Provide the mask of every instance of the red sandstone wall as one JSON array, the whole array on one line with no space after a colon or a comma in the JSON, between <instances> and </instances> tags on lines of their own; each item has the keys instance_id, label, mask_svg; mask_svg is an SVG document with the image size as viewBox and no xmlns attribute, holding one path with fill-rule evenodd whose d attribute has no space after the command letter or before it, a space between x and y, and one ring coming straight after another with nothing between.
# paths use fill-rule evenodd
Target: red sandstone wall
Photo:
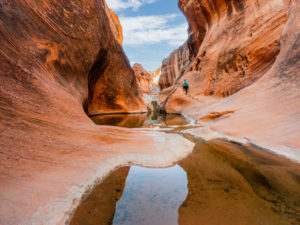
<instances>
[{"instance_id":1,"label":"red sandstone wall","mask_svg":"<svg viewBox=\"0 0 300 225\"><path fill-rule=\"evenodd\" d=\"M111 21L110 24L114 26L111 26L111 28L113 32L116 36L116 38L121 46L123 42L123 31L120 21L118 17L113 11L109 9L110 14L109 17Z\"/></svg>"},{"instance_id":2,"label":"red sandstone wall","mask_svg":"<svg viewBox=\"0 0 300 225\"><path fill-rule=\"evenodd\" d=\"M153 87L153 80L152 75L143 68L142 65L136 63L135 65L134 63L133 69L136 77L138 89L140 93L140 94L147 93L151 92Z\"/></svg>"},{"instance_id":3,"label":"red sandstone wall","mask_svg":"<svg viewBox=\"0 0 300 225\"><path fill-rule=\"evenodd\" d=\"M193 77L197 77L198 81L192 79L192 82L199 87L198 94L224 96L228 96L253 83L267 71L273 63L280 49L280 37L288 17L288 1L281 0L263 1L265 0L255 1L250 0L246 1L230 0L231 1L220 0L216 0L188 1L184 0L179 2L179 6L189 21L192 39L197 38L199 45L196 57L190 67L187 71L194 74ZM186 77L193 75L186 75Z\"/></svg>"},{"instance_id":4,"label":"red sandstone wall","mask_svg":"<svg viewBox=\"0 0 300 225\"><path fill-rule=\"evenodd\" d=\"M149 136L136 138L138 134L115 128L96 126L84 112L83 103L90 113L115 110L124 111L139 110L141 105L133 72L113 30L108 9L103 0L92 0L88 1L52 0L38 1L8 0L0 2L0 139L0 224L32 224L31 218L40 208L57 199L64 198L72 186L78 185L95 172L96 168L114 156L118 156L127 150L131 152L141 152L141 143L134 147L137 140L151 141ZM50 220L61 219L59 214L51 212ZM37 224L54 224L46 220ZM150 142L149 153L154 148Z\"/></svg>"},{"instance_id":5,"label":"red sandstone wall","mask_svg":"<svg viewBox=\"0 0 300 225\"><path fill-rule=\"evenodd\" d=\"M138 95L134 74L111 28L107 7L102 0L82 1L57 0L35 1L11 0L0 2L0 134L0 184L1 188L0 224L32 224L26 221L43 205L67 192L70 184L75 182L70 173L67 179L57 177L68 171L76 171L80 166L79 162L83 162L84 167L88 168L92 160L86 161L90 154L99 159L116 152L109 144L123 142L114 139L123 135L114 129L96 127L83 110L83 103L86 102L89 94L89 112L120 110L125 111L138 110L141 105ZM83 167L76 174L77 179L86 171ZM104 149L109 152L104 154Z\"/></svg>"},{"instance_id":6,"label":"red sandstone wall","mask_svg":"<svg viewBox=\"0 0 300 225\"><path fill-rule=\"evenodd\" d=\"M295 0L290 1L280 0L265 1L261 0L257 1L208 1L180 0L179 5L187 17L194 35L198 32L201 42L197 56L184 74L178 84L163 91L159 97L168 112L181 112L195 119L202 118L213 113L221 113L225 111L235 111L233 113L208 123L212 129L231 136L246 137L261 145L282 149L283 153L292 156L291 149L300 147L299 129L300 125L300 110L299 41L299 3ZM181 87L182 79L187 79L190 84L189 95L184 95Z\"/></svg>"},{"instance_id":7,"label":"red sandstone wall","mask_svg":"<svg viewBox=\"0 0 300 225\"><path fill-rule=\"evenodd\" d=\"M189 64L190 54L187 41L182 46L177 49L170 54L169 57L163 60L161 68L161 74L159 80L159 86L163 89L172 86L175 82L176 78L179 76L183 69L183 68Z\"/></svg>"},{"instance_id":8,"label":"red sandstone wall","mask_svg":"<svg viewBox=\"0 0 300 225\"><path fill-rule=\"evenodd\" d=\"M199 1L191 0L179 0L179 7L186 16L189 23L189 36L188 45L191 57L193 60L189 67L185 71L184 77L190 80L191 85L196 88L191 89L194 96L203 95L228 96L248 86L264 75L267 70L272 66L280 49L280 37L288 17L288 1L282 0L263 1L265 0L254 1L250 0L244 1L231 0L227 1L223 0L203 0ZM172 72L168 72L162 79L172 76ZM173 62L174 68L179 63Z\"/></svg>"},{"instance_id":9,"label":"red sandstone wall","mask_svg":"<svg viewBox=\"0 0 300 225\"><path fill-rule=\"evenodd\" d=\"M189 37L188 44L193 60L185 71L184 77L190 81L190 93L195 98L202 95L209 95L227 97L248 86L264 75L267 70L272 66L280 49L280 39L282 31L288 16L288 2L283 0L263 1L254 1L250 0L246 1L204 0L200 1L186 0L179 1L179 6L188 19L189 25ZM169 95L169 91L165 91L162 95L161 101L164 102ZM181 87L182 80L178 83ZM194 57L193 52L197 52Z\"/></svg>"},{"instance_id":10,"label":"red sandstone wall","mask_svg":"<svg viewBox=\"0 0 300 225\"><path fill-rule=\"evenodd\" d=\"M92 114L103 111L125 111L138 110L141 105L137 90L134 74L124 53L116 37L121 35L113 27L117 27L105 3L97 1L86 2L80 1L73 3L69 1L46 1L38 2L13 0L1 3L1 29L1 64L4 69L1 70L1 90L6 102L11 101L17 104L19 98L15 98L22 93L24 100L28 94L32 99L35 93L38 101L42 101L41 96L49 97L48 92L60 90L67 92L88 108L88 112ZM13 84L21 87L17 90L9 86ZM48 108L47 100L43 99L44 105ZM44 88L43 83L52 83ZM25 108L26 100L21 103Z\"/></svg>"}]
</instances>

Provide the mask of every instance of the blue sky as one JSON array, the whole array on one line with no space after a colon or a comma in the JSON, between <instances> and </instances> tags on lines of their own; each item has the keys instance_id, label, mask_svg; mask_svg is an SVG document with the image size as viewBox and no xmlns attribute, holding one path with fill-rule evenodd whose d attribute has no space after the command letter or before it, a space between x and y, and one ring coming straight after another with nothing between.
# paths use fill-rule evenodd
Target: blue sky
<instances>
[{"instance_id":1,"label":"blue sky","mask_svg":"<svg viewBox=\"0 0 300 225\"><path fill-rule=\"evenodd\" d=\"M154 70L161 65L162 60L168 56L172 51L180 46L187 38L187 27L188 27L186 19L177 6L177 0L106 0L109 7L119 16L123 29L124 40L123 43L123 47L132 65L136 62L142 64L146 70Z\"/></svg>"}]
</instances>

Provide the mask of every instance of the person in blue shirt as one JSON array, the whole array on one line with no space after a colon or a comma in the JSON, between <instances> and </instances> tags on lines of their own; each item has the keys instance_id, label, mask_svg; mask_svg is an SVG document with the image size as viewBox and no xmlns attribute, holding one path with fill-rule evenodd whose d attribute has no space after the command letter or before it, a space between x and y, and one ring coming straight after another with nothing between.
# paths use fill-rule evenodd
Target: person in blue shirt
<instances>
[{"instance_id":1,"label":"person in blue shirt","mask_svg":"<svg viewBox=\"0 0 300 225\"><path fill-rule=\"evenodd\" d=\"M188 92L189 85L188 81L185 79L184 78L183 87L184 92L185 90L186 96Z\"/></svg>"}]
</instances>

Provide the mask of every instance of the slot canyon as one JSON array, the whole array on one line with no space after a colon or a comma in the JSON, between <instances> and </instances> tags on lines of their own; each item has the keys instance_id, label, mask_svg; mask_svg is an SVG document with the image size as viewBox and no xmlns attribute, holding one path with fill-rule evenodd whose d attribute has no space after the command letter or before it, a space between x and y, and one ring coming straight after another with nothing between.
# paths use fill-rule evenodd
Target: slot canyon
<instances>
[{"instance_id":1,"label":"slot canyon","mask_svg":"<svg viewBox=\"0 0 300 225\"><path fill-rule=\"evenodd\" d=\"M105 0L47 0L41 1L25 0L0 0L0 133L0 225L42 225L72 224L77 225L112 224L117 202L125 192L125 184L130 174L128 166L139 166L155 168L182 167L181 173L187 173L188 195L177 210L179 224L239 224L300 224L300 1L293 0L173 0L188 21L187 40L173 52L151 71L138 61L133 66L123 50L124 35L121 16L109 8ZM105 214L96 217L95 223L77 221L90 221L85 217L97 207L92 204L90 211L84 211L85 202L99 198L97 189L107 197L100 201ZM187 95L183 90L182 85L185 79L189 84ZM260 218L260 211L263 215L261 222L248 218L253 217ZM100 224L99 218L109 222ZM109 189L119 190L108 194ZM215 205L219 211L214 216Z\"/></svg>"}]
</instances>

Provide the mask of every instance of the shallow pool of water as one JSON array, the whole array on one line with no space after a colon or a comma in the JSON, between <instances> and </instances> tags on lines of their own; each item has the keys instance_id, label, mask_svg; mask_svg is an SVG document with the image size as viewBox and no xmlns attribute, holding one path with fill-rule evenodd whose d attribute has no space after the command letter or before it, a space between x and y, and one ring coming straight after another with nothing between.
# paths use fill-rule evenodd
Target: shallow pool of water
<instances>
[{"instance_id":1,"label":"shallow pool of water","mask_svg":"<svg viewBox=\"0 0 300 225\"><path fill-rule=\"evenodd\" d=\"M269 153L251 146L247 147L222 141L214 141L209 143L197 142L192 153L172 167L163 169L145 168L133 166L120 168L109 175L82 203L77 209L70 223L72 225L128 224L135 225L167 225L176 224L189 225L193 224L210 225L218 224L227 225L237 224L256 225L275 225L300 224L300 165L289 160Z\"/></svg>"},{"instance_id":2,"label":"shallow pool of water","mask_svg":"<svg viewBox=\"0 0 300 225\"><path fill-rule=\"evenodd\" d=\"M163 128L173 126L180 126L188 124L188 123L182 116L178 115L171 115L169 114L164 116L156 114L151 114L147 115L147 113L143 113L145 114L114 114L94 116L90 118L98 125L104 125L117 126L131 128Z\"/></svg>"},{"instance_id":3,"label":"shallow pool of water","mask_svg":"<svg viewBox=\"0 0 300 225\"><path fill-rule=\"evenodd\" d=\"M177 209L178 209L185 199L188 193L187 186L187 179L186 172L179 166L177 165L170 168L161 169L145 168L132 166L126 180L126 185L121 198L118 202L116 207L116 211L114 215L113 224L120 225L145 224L176 224L178 219Z\"/></svg>"}]
</instances>

